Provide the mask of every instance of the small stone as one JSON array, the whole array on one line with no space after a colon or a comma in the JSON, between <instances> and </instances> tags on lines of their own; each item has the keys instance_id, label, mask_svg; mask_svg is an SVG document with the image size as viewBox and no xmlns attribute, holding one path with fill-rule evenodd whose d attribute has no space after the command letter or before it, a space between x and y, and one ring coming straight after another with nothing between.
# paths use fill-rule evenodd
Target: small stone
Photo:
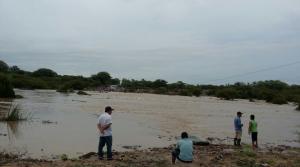
<instances>
[{"instance_id":1,"label":"small stone","mask_svg":"<svg viewBox=\"0 0 300 167\"><path fill-rule=\"evenodd\" d=\"M260 167L269 167L269 164L265 163L261 164L260 163Z\"/></svg>"},{"instance_id":2,"label":"small stone","mask_svg":"<svg viewBox=\"0 0 300 167\"><path fill-rule=\"evenodd\" d=\"M223 152L225 154L230 154L234 153L234 149L224 149Z\"/></svg>"}]
</instances>

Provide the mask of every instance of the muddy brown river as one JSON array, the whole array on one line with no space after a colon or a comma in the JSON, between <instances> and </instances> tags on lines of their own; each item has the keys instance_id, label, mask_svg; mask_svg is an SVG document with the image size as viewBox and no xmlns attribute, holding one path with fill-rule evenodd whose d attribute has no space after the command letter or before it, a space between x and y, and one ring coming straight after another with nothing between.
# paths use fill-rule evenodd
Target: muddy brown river
<instances>
[{"instance_id":1,"label":"muddy brown river","mask_svg":"<svg viewBox=\"0 0 300 167\"><path fill-rule=\"evenodd\" d=\"M211 137L221 139L214 141L230 144L234 134L233 127L233 120L237 111L241 111L244 113L242 120L245 126L242 140L245 143L250 143L250 137L247 133L247 127L250 114L255 114L258 124L259 143L265 145L277 145L279 144L300 147L299 139L300 127L300 112L295 110L295 106L291 104L285 105L278 105L268 104L262 101L254 102L250 102L246 100L228 101L220 100L213 97L189 97L146 94L120 93L113 92L109 93L89 92L90 96L82 96L75 94L64 94L56 92L52 90L16 90L16 93L21 95L25 98L15 100L14 103L18 104L23 112L32 114L32 118L28 121L14 122L0 122L0 151L5 151L17 153L26 153L26 156L41 158L57 158L57 155L66 154L72 157L76 157L91 151L97 151L98 139L98 132L96 126L98 115L102 113L106 105L111 105L115 110L112 115L113 122L112 126L113 132L113 149L120 151L124 151L126 146L135 146L140 149L144 149L152 147L163 147L175 143L175 136L179 136L182 131L186 131L190 134L204 139Z\"/></svg>"}]
</instances>

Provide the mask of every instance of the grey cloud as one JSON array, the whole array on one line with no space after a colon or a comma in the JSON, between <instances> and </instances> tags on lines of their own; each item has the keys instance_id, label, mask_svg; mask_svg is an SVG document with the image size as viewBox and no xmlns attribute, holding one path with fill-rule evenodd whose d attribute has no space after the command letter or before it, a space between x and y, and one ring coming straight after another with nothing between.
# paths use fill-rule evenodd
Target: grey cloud
<instances>
[{"instance_id":1,"label":"grey cloud","mask_svg":"<svg viewBox=\"0 0 300 167\"><path fill-rule=\"evenodd\" d=\"M49 67L62 74L75 74L88 76L102 70L110 72L116 77L155 79L162 78L172 81L182 80L191 83L200 83L241 73L292 62L299 60L300 42L300 1L290 0L285 1L277 0L261 0L246 1L230 0L226 1L210 0L148 0L91 0L87 1L79 0L28 0L24 1L10 0L0 0L0 59L19 66L28 70L34 70L40 67ZM299 65L288 68L224 81L218 81L218 83L234 82L238 80L247 81L266 79L281 79L293 83L300 83L300 79L286 78L295 68L299 70Z\"/></svg>"}]
</instances>

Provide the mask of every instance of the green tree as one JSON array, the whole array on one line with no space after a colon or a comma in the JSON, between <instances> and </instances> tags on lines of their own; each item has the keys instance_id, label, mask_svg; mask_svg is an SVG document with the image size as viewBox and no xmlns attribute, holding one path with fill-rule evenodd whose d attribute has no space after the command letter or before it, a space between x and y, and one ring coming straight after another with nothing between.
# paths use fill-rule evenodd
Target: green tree
<instances>
[{"instance_id":1,"label":"green tree","mask_svg":"<svg viewBox=\"0 0 300 167\"><path fill-rule=\"evenodd\" d=\"M118 78L114 78L112 79L111 80L111 84L114 85L120 85L120 80Z\"/></svg>"},{"instance_id":2,"label":"green tree","mask_svg":"<svg viewBox=\"0 0 300 167\"><path fill-rule=\"evenodd\" d=\"M153 88L166 87L167 85L167 81L160 79L155 80L152 84Z\"/></svg>"},{"instance_id":3,"label":"green tree","mask_svg":"<svg viewBox=\"0 0 300 167\"><path fill-rule=\"evenodd\" d=\"M111 80L112 78L108 72L100 72L95 75L93 75L91 76L92 80L94 80L98 86L99 83L99 85L106 86L110 84L111 84Z\"/></svg>"},{"instance_id":4,"label":"green tree","mask_svg":"<svg viewBox=\"0 0 300 167\"><path fill-rule=\"evenodd\" d=\"M17 66L13 66L9 67L9 69L10 72L19 73L21 71L19 67Z\"/></svg>"},{"instance_id":5,"label":"green tree","mask_svg":"<svg viewBox=\"0 0 300 167\"><path fill-rule=\"evenodd\" d=\"M174 89L179 90L180 89L184 89L186 85L187 84L181 81L177 81L179 82L169 84L168 86L170 89Z\"/></svg>"},{"instance_id":6,"label":"green tree","mask_svg":"<svg viewBox=\"0 0 300 167\"><path fill-rule=\"evenodd\" d=\"M37 70L32 73L33 76L38 77L56 77L57 75L57 73L50 69L45 68L41 68Z\"/></svg>"},{"instance_id":7,"label":"green tree","mask_svg":"<svg viewBox=\"0 0 300 167\"><path fill-rule=\"evenodd\" d=\"M4 61L0 60L0 72L7 72L9 68L9 67Z\"/></svg>"},{"instance_id":8,"label":"green tree","mask_svg":"<svg viewBox=\"0 0 300 167\"><path fill-rule=\"evenodd\" d=\"M287 88L288 86L289 85L281 81L277 80L269 80L267 81L260 81L256 83L253 84L254 86L259 87L263 87L274 90L282 90Z\"/></svg>"}]
</instances>

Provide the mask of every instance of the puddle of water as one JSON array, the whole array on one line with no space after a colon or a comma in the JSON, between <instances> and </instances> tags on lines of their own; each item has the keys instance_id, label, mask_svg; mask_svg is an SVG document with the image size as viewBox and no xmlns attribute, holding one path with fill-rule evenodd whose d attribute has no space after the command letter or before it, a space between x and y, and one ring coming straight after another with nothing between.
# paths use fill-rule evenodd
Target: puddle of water
<instances>
[{"instance_id":1,"label":"puddle of water","mask_svg":"<svg viewBox=\"0 0 300 167\"><path fill-rule=\"evenodd\" d=\"M295 107L291 105L274 105L261 102L253 103L246 101L224 101L209 97L203 97L199 98L193 97L171 96L144 94L118 93L105 93L89 92L92 96L81 96L74 94L63 94L48 90L16 90L17 94L21 94L25 98L15 100L25 112L31 112L34 118L30 121L14 123L0 123L0 133L6 135L0 135L0 149L15 152L27 152L30 157L52 157L50 155L67 154L73 158L87 152L93 151L97 152L98 138L98 134L96 126L97 120L97 115L101 114L106 105L110 105L114 107L113 118L113 149L121 151L125 150L122 146L141 146L141 149L152 147L164 147L175 142L175 136L179 136L182 131L186 131L192 134L203 138L210 137L215 137L224 138L233 136L233 118L238 110L245 112L243 120L245 126L247 126L248 118L252 113L256 115L259 128L259 139L260 143L267 143L282 144L300 147L299 142L299 124L300 113L294 110ZM246 133L246 127L243 138L245 142L250 143L250 138ZM54 123L43 122L44 120L52 122Z\"/></svg>"}]
</instances>

